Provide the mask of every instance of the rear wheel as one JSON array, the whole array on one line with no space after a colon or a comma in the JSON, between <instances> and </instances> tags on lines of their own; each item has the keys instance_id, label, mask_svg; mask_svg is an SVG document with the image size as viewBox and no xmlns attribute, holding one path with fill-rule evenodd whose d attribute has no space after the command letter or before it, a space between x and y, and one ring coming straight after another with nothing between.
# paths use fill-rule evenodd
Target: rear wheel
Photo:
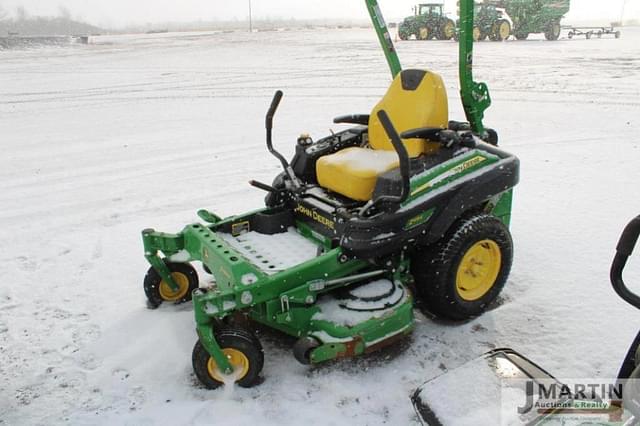
<instances>
[{"instance_id":1,"label":"rear wheel","mask_svg":"<svg viewBox=\"0 0 640 426\"><path fill-rule=\"evenodd\" d=\"M428 309L437 316L453 320L465 320L482 314L490 303L494 301L504 286L511 268L513 252L512 240L508 229L498 218L485 214L478 214L458 221L455 223L445 237L431 248L416 254L412 260L412 270L416 283L416 290Z\"/></svg>"},{"instance_id":2,"label":"rear wheel","mask_svg":"<svg viewBox=\"0 0 640 426\"><path fill-rule=\"evenodd\" d=\"M511 24L506 20L499 20L494 24L493 29L493 41L503 41L508 39L511 34Z\"/></svg>"},{"instance_id":3,"label":"rear wheel","mask_svg":"<svg viewBox=\"0 0 640 426\"><path fill-rule=\"evenodd\" d=\"M482 32L480 28L481 27L475 26L473 28L473 38L474 42L477 42L481 40L482 36Z\"/></svg>"},{"instance_id":4,"label":"rear wheel","mask_svg":"<svg viewBox=\"0 0 640 426\"><path fill-rule=\"evenodd\" d=\"M514 35L517 40L525 40L528 38L529 34L530 33L524 32L515 32L515 34Z\"/></svg>"},{"instance_id":5,"label":"rear wheel","mask_svg":"<svg viewBox=\"0 0 640 426\"><path fill-rule=\"evenodd\" d=\"M422 27L420 27L418 31L417 38L420 40L427 40L430 38L431 34L431 33L428 27L424 26Z\"/></svg>"},{"instance_id":6,"label":"rear wheel","mask_svg":"<svg viewBox=\"0 0 640 426\"><path fill-rule=\"evenodd\" d=\"M174 291L162 278L153 267L149 269L144 279L143 285L148 301L148 306L152 308L156 308L164 302L182 303L191 300L192 295L192 291L198 288L199 283L198 276L194 268L189 263L177 263L165 262L170 272L173 279L178 286L178 290Z\"/></svg>"},{"instance_id":7,"label":"rear wheel","mask_svg":"<svg viewBox=\"0 0 640 426\"><path fill-rule=\"evenodd\" d=\"M243 328L224 328L215 333L216 340L225 355L234 369L233 373L227 377L220 371L213 357L209 354L200 341L196 342L192 355L192 365L197 378L207 389L214 389L226 383L236 383L242 387L251 387L257 384L264 361L264 355L262 347L258 339L251 333Z\"/></svg>"},{"instance_id":8,"label":"rear wheel","mask_svg":"<svg viewBox=\"0 0 640 426\"><path fill-rule=\"evenodd\" d=\"M561 32L561 27L560 22L556 21L551 23L550 23L546 31L545 32L545 38L550 41L555 41L559 39Z\"/></svg>"},{"instance_id":9,"label":"rear wheel","mask_svg":"<svg viewBox=\"0 0 640 426\"><path fill-rule=\"evenodd\" d=\"M408 40L410 35L404 28L399 28L398 33L399 38L404 41Z\"/></svg>"},{"instance_id":10,"label":"rear wheel","mask_svg":"<svg viewBox=\"0 0 640 426\"><path fill-rule=\"evenodd\" d=\"M450 40L454 37L456 29L454 21L450 19L446 19L444 23L441 26L438 35L438 39L441 40Z\"/></svg>"}]
</instances>

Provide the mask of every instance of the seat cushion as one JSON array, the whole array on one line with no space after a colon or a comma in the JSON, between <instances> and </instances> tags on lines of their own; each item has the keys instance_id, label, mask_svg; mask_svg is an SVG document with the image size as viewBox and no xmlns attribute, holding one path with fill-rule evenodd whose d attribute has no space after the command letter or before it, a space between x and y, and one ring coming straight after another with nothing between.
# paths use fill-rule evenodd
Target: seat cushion
<instances>
[{"instance_id":1,"label":"seat cushion","mask_svg":"<svg viewBox=\"0 0 640 426\"><path fill-rule=\"evenodd\" d=\"M375 150L364 148L350 147L333 154L321 157L316 164L317 182L323 187L355 200L366 201L371 199L376 184L377 176L400 166L397 154L393 151Z\"/></svg>"}]
</instances>

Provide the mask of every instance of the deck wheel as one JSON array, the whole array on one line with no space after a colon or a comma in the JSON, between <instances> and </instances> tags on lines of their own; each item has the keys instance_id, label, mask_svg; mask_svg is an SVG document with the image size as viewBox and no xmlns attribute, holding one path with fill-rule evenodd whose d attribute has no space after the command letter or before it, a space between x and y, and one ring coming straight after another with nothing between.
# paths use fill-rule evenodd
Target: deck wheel
<instances>
[{"instance_id":1,"label":"deck wheel","mask_svg":"<svg viewBox=\"0 0 640 426\"><path fill-rule=\"evenodd\" d=\"M303 337L298 340L295 344L293 348L294 357L295 357L297 361L304 365L307 365L311 364L311 352L316 348L320 346L320 342L315 339L311 337Z\"/></svg>"},{"instance_id":2,"label":"deck wheel","mask_svg":"<svg viewBox=\"0 0 640 426\"><path fill-rule=\"evenodd\" d=\"M149 269L144 279L143 285L145 293L147 297L149 307L156 308L164 302L182 303L191 300L191 292L197 288L199 284L198 276L194 268L189 263L177 263L165 262L173 279L179 288L176 292L167 284L153 267Z\"/></svg>"},{"instance_id":3,"label":"deck wheel","mask_svg":"<svg viewBox=\"0 0 640 426\"><path fill-rule=\"evenodd\" d=\"M192 365L196 376L207 389L214 389L226 383L235 383L242 387L251 387L257 384L259 380L259 375L264 365L264 355L262 347L258 339L250 332L241 328L231 327L215 331L215 338L220 347L234 369L233 373L227 377L220 371L215 360L207 351L200 341L196 342L192 354Z\"/></svg>"}]
</instances>

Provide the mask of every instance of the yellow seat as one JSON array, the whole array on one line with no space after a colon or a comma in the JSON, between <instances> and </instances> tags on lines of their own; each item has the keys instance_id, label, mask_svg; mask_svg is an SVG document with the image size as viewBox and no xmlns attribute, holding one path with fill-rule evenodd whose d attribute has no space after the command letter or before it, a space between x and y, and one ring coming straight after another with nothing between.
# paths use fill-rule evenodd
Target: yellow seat
<instances>
[{"instance_id":1,"label":"yellow seat","mask_svg":"<svg viewBox=\"0 0 640 426\"><path fill-rule=\"evenodd\" d=\"M322 157L318 161L317 165L318 177L320 185L355 200L367 201L371 198L378 176L399 166L399 159L396 153L391 151L379 150L351 147L342 150L334 154Z\"/></svg>"},{"instance_id":2,"label":"yellow seat","mask_svg":"<svg viewBox=\"0 0 640 426\"><path fill-rule=\"evenodd\" d=\"M378 111L385 109L398 133L417 128L429 127L448 128L448 103L446 91L441 77L431 72L418 70L404 70L396 77L382 100L375 106L369 118L368 129L368 139L370 148L347 148L336 153L322 157L316 162L316 171L318 182L321 186L355 200L366 201L371 199L379 175L398 167L399 161L392 144L377 115ZM409 156L413 158L432 151L439 148L439 144L421 139L403 140Z\"/></svg>"}]
</instances>

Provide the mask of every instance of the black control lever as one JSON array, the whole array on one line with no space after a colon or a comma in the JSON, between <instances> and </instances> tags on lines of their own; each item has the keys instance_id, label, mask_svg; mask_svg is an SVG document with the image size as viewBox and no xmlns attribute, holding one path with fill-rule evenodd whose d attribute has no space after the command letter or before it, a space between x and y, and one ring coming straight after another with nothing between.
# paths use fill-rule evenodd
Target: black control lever
<instances>
[{"instance_id":1,"label":"black control lever","mask_svg":"<svg viewBox=\"0 0 640 426\"><path fill-rule=\"evenodd\" d=\"M278 89L275 94L266 116L265 122L266 130L266 140L268 151L279 160L283 168L290 179L294 187L298 188L300 184L288 161L273 147L272 138L273 118L283 97L283 92Z\"/></svg>"},{"instance_id":2,"label":"black control lever","mask_svg":"<svg viewBox=\"0 0 640 426\"><path fill-rule=\"evenodd\" d=\"M400 164L400 171L402 179L402 187L400 195L396 196L389 196L384 200L398 203L402 203L408 198L410 191L410 162L408 153L401 139L391 121L386 111L380 109L378 116L385 131L390 139L393 146L399 158ZM384 199L381 196L377 201Z\"/></svg>"},{"instance_id":3,"label":"black control lever","mask_svg":"<svg viewBox=\"0 0 640 426\"><path fill-rule=\"evenodd\" d=\"M249 183L250 185L267 192L275 193L280 192L280 191L272 186L266 184L255 180L250 180Z\"/></svg>"},{"instance_id":4,"label":"black control lever","mask_svg":"<svg viewBox=\"0 0 640 426\"><path fill-rule=\"evenodd\" d=\"M366 216L367 212L376 206L382 203L392 203L396 205L400 205L409 197L410 191L410 159L406 148L391 121L385 110L379 110L377 115L399 158L400 168L400 172L402 180L402 185L400 195L383 195L371 201L364 206L359 213L361 217Z\"/></svg>"},{"instance_id":5,"label":"black control lever","mask_svg":"<svg viewBox=\"0 0 640 426\"><path fill-rule=\"evenodd\" d=\"M626 265L627 260L631 255L637 243L640 233L640 216L636 216L626 227L621 236L618 244L616 248L616 254L612 263L610 274L611 282L616 293L624 300L638 309L640 309L640 297L631 291L626 285L623 280L622 273Z\"/></svg>"},{"instance_id":6,"label":"black control lever","mask_svg":"<svg viewBox=\"0 0 640 426\"><path fill-rule=\"evenodd\" d=\"M275 93L268 111L266 117L266 129L271 130L273 126L273 118L281 101L283 97L283 91L279 90L275 92Z\"/></svg>"},{"instance_id":7,"label":"black control lever","mask_svg":"<svg viewBox=\"0 0 640 426\"><path fill-rule=\"evenodd\" d=\"M339 124L351 124L368 125L369 120L370 116L366 114L353 114L351 115L347 115L341 116L334 118L334 123Z\"/></svg>"}]
</instances>

